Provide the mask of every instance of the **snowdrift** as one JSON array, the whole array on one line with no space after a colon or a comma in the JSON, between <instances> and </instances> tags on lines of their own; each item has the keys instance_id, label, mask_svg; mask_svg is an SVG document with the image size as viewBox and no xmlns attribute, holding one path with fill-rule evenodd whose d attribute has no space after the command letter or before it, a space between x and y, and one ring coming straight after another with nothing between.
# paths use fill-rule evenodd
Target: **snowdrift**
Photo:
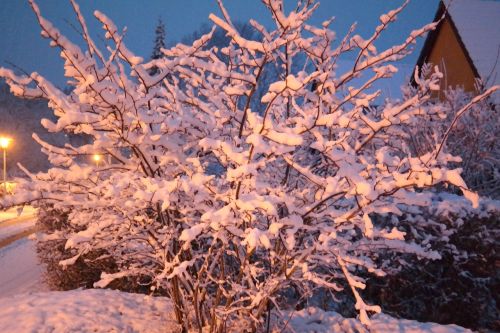
<instances>
[{"instance_id":1,"label":"snowdrift","mask_svg":"<svg viewBox=\"0 0 500 333\"><path fill-rule=\"evenodd\" d=\"M12 297L0 298L0 331L5 333L44 332L62 333L73 332L145 332L151 333L180 332L180 328L176 322L171 302L165 297L154 297L108 290L73 290L75 291L23 294ZM309 308L304 310L289 313L290 317L283 332L348 333L360 332L383 333L389 332L410 333L426 332L439 333L463 333L472 331L453 325L443 326L437 324L395 319L385 315L378 315L373 318L371 327L369 332L357 319L347 319L334 312L325 312L317 308ZM276 332L281 331L283 327L275 327Z\"/></svg>"}]
</instances>

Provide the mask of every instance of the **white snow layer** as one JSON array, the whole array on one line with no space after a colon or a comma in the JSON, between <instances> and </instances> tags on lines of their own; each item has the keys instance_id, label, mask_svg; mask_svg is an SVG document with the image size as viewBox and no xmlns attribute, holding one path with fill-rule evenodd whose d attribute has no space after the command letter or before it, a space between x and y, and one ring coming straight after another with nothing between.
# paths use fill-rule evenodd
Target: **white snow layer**
<instances>
[{"instance_id":1,"label":"white snow layer","mask_svg":"<svg viewBox=\"0 0 500 333\"><path fill-rule=\"evenodd\" d=\"M36 254L34 241L24 238L0 249L0 297L12 296L17 294L43 290L44 288L41 279L43 268L39 263ZM0 307L4 306L5 300L0 298ZM7 332L7 331L0 329L0 332Z\"/></svg>"},{"instance_id":2,"label":"white snow layer","mask_svg":"<svg viewBox=\"0 0 500 333\"><path fill-rule=\"evenodd\" d=\"M329 311L323 311L318 308L308 308L303 310L294 312L292 318L289 322L290 332L313 333L409 333L421 333L425 332L432 333L463 333L468 332L473 333L469 330L455 325L443 325L432 323L423 323L411 320L397 319L391 317L383 314L379 314L372 317L369 329L363 326L358 320L351 318L345 318L335 312Z\"/></svg>"},{"instance_id":3,"label":"white snow layer","mask_svg":"<svg viewBox=\"0 0 500 333\"><path fill-rule=\"evenodd\" d=\"M0 332L8 333L13 332L17 333L32 332L42 333L47 332L146 332L150 333L161 332L180 332L180 327L176 324L171 302L167 298L161 297L154 297L109 290L92 289L61 292L49 292L18 295L14 297L0 298ZM418 333L422 332L441 333L463 333L472 331L453 325L440 325L432 323L421 323L416 321L395 319L385 315L378 315L373 318L369 330L355 319L347 319L334 312L325 312L317 308L309 308L304 310L291 313L292 319L287 323L285 328L279 327L277 331L287 332L316 333L369 333L385 333L389 332L400 333Z\"/></svg>"},{"instance_id":4,"label":"white snow layer","mask_svg":"<svg viewBox=\"0 0 500 333\"><path fill-rule=\"evenodd\" d=\"M28 217L32 217L36 215L37 210L34 208L30 206L26 206L22 208L16 207L11 208L5 211L0 211L0 223L5 222L19 218Z\"/></svg>"},{"instance_id":5,"label":"white snow layer","mask_svg":"<svg viewBox=\"0 0 500 333\"><path fill-rule=\"evenodd\" d=\"M145 332L152 333L179 332L173 313L171 304L167 299L107 290L95 290L78 290L62 292L50 292L19 295L7 298L0 298L0 332L8 333L13 332L17 333L32 332L42 333L49 332L57 333L76 332Z\"/></svg>"},{"instance_id":6,"label":"white snow layer","mask_svg":"<svg viewBox=\"0 0 500 333\"><path fill-rule=\"evenodd\" d=\"M0 242L9 238L14 237L17 235L29 230L30 229L35 227L36 221L33 219L28 219L26 220L13 221L5 222L0 222Z\"/></svg>"}]
</instances>

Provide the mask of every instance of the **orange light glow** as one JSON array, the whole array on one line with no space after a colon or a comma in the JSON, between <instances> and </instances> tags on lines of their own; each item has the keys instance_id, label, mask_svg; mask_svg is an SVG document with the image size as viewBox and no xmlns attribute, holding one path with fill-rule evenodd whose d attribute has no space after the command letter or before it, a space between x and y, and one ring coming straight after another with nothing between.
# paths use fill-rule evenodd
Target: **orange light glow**
<instances>
[{"instance_id":1,"label":"orange light glow","mask_svg":"<svg viewBox=\"0 0 500 333\"><path fill-rule=\"evenodd\" d=\"M0 148L5 149L7 149L9 145L12 140L13 139L11 139L7 137L0 137Z\"/></svg>"}]
</instances>

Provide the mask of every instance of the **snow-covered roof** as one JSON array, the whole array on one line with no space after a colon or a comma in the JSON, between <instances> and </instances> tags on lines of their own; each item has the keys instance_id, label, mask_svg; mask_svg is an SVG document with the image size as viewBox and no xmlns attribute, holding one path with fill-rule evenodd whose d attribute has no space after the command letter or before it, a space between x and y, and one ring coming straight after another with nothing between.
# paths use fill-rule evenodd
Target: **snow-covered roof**
<instances>
[{"instance_id":1,"label":"snow-covered roof","mask_svg":"<svg viewBox=\"0 0 500 333\"><path fill-rule=\"evenodd\" d=\"M468 53L479 75L488 86L500 84L500 1L484 0L444 0L443 2L448 9L449 14Z\"/></svg>"}]
</instances>

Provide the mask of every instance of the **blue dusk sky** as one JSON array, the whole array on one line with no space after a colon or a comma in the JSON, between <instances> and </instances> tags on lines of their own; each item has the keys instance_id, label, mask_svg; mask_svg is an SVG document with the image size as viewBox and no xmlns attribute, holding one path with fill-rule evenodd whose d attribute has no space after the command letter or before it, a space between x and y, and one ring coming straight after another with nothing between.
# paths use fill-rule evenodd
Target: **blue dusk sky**
<instances>
[{"instance_id":1,"label":"blue dusk sky","mask_svg":"<svg viewBox=\"0 0 500 333\"><path fill-rule=\"evenodd\" d=\"M127 27L126 44L135 54L148 58L152 50L155 27L160 16L165 23L167 34L167 43L172 44L199 28L202 23L208 23L208 16L211 12L221 15L216 0L78 0L95 41L102 37L102 31L92 13L96 9L104 13L113 20L119 28ZM39 26L27 0L0 0L0 67L13 67L6 62L11 62L29 72L37 71L60 87L64 87L66 81L63 75L62 62L59 57L57 49L50 48L47 40L41 38ZM316 25L333 16L336 18L332 27L341 37L353 22L357 22L357 33L364 37L368 37L379 22L380 15L403 4L403 0L321 0L319 9L310 22ZM438 0L412 0L397 22L386 33L384 37L377 46L379 50L403 41L411 30L418 28L432 20L437 8ZM80 38L71 25L78 26L69 1L63 0L38 0L42 14L73 41L80 42ZM271 28L272 22L264 5L258 0L225 0L224 3L234 21L247 22L251 17ZM417 46L417 52L405 60L409 64L415 63L422 41ZM286 8L291 8L295 1L286 0Z\"/></svg>"}]
</instances>

